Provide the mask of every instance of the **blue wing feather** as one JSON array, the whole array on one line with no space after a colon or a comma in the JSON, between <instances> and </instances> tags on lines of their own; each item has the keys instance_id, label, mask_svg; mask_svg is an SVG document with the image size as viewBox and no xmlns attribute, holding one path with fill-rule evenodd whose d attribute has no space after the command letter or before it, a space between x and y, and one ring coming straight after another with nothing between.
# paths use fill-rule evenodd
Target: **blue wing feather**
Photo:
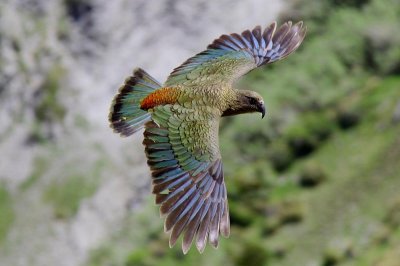
<instances>
[{"instance_id":1,"label":"blue wing feather","mask_svg":"<svg viewBox=\"0 0 400 266\"><path fill-rule=\"evenodd\" d=\"M225 188L222 170L222 163L220 158L213 162L198 160L183 144L180 139L176 137L178 132L173 128L179 128L179 121L172 121L166 111L165 114L159 115L156 123L152 121L146 123L145 138L143 142L153 178L153 192L156 196L156 203L161 205L160 210L161 215L166 216L165 225L165 231L171 230L170 245L174 245L181 234L184 235L182 247L185 254L188 250L195 236L201 241L205 243L209 232L218 239L219 233L218 228L224 228L224 237L229 235L229 217L227 213L219 213L227 208L227 200L221 192L221 186ZM205 245L200 245L199 251L203 251ZM201 218L207 215L209 219L205 221ZM217 243L214 238L212 243L215 247ZM212 217L217 220L210 223ZM170 127L165 129L162 125ZM215 226L215 222L221 226ZM212 223L214 227L210 228ZM173 141L170 139L174 136Z\"/></svg>"},{"instance_id":2,"label":"blue wing feather","mask_svg":"<svg viewBox=\"0 0 400 266\"><path fill-rule=\"evenodd\" d=\"M306 30L301 22L294 25L290 22L285 23L277 29L275 22L270 25L261 34L261 27L257 26L251 31L247 30L239 34L235 33L221 36L208 46L206 50L185 61L182 65L174 69L166 81L165 85L170 86L181 83L186 83L189 78L187 75L194 71L200 70L205 67L209 67L214 63L222 64L224 63L228 66L235 69L240 75L245 73L256 67L282 59L297 49L305 36ZM240 61L235 62L234 59L241 59L254 64L252 68ZM236 77L227 77L228 81L233 81ZM227 73L227 76L235 74L234 73ZM206 71L203 75L210 75ZM222 66L221 69L228 69ZM241 71L242 67L246 71ZM218 76L219 81L222 76ZM201 77L197 82L201 82ZM191 80L192 84L195 81Z\"/></svg>"}]
</instances>

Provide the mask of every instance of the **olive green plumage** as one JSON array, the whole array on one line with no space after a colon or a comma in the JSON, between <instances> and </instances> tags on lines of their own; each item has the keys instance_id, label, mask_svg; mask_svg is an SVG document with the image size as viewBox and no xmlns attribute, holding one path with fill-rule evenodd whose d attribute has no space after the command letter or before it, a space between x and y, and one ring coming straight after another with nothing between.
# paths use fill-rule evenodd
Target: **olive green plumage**
<instances>
[{"instance_id":1,"label":"olive green plumage","mask_svg":"<svg viewBox=\"0 0 400 266\"><path fill-rule=\"evenodd\" d=\"M183 235L182 250L187 253L194 239L198 250L202 253L208 240L212 246L217 247L220 234L226 237L230 235L229 213L218 139L220 117L252 112L260 112L264 117L265 111L264 101L257 92L235 89L232 84L241 76L256 67L282 59L297 49L304 37L306 31L301 22L294 25L288 21L277 29L276 23L272 23L262 33L260 25L251 31L247 30L240 34L223 35L208 46L208 49L189 59L172 72L163 86L159 84L145 72L139 68L127 80L113 101L109 118L112 129L123 136L129 136L144 126L144 139L145 151L152 174L153 192L156 196L156 203L160 205L160 213L165 218L165 232L171 232L170 247L175 244L180 235Z\"/></svg>"}]
</instances>

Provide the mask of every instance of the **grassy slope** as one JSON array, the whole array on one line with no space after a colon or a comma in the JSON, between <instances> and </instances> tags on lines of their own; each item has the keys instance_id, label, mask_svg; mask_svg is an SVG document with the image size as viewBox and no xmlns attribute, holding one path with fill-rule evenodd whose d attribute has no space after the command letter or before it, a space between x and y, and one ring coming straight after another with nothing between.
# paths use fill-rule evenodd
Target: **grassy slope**
<instances>
[{"instance_id":1,"label":"grassy slope","mask_svg":"<svg viewBox=\"0 0 400 266\"><path fill-rule=\"evenodd\" d=\"M293 246L293 251L288 256L286 265L291 265L295 262L303 261L304 263L333 248L340 249L340 245L345 246L358 257L372 244L375 236L383 226L382 221L387 212L387 207L398 195L397 189L400 185L400 166L397 162L400 158L400 126L391 124L391 116L396 100L400 98L400 79L389 79L378 86L371 92L364 90L359 92L365 94L363 101L374 101L378 103L370 109L361 125L354 129L337 133L312 156L297 163L293 168L291 172L295 175L300 166L308 160L313 160L319 163L329 175L329 180L318 188L314 190L300 192L295 196L303 200L307 210L305 222L298 226L286 228L276 235L274 241L283 242L285 246ZM370 119L372 115L376 119Z\"/></svg>"}]
</instances>

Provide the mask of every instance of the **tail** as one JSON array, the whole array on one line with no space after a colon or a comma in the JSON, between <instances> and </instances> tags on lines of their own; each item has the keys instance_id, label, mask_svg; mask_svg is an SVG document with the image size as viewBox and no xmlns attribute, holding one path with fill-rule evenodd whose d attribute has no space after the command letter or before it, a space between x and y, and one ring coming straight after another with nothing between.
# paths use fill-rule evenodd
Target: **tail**
<instances>
[{"instance_id":1,"label":"tail","mask_svg":"<svg viewBox=\"0 0 400 266\"><path fill-rule=\"evenodd\" d=\"M118 133L122 136L129 136L142 128L146 122L150 121L151 115L146 111L140 109L140 104L141 100L154 91L162 87L159 83L143 70L139 68L134 70L133 75L126 79L124 84L120 89L118 93L114 98L110 110L109 119L111 128L113 128L114 132Z\"/></svg>"}]
</instances>

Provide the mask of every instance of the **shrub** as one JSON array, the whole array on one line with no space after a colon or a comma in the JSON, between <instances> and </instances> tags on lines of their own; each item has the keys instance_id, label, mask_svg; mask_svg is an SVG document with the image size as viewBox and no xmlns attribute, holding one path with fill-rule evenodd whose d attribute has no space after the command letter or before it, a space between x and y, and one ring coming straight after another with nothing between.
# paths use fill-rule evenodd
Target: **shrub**
<instances>
[{"instance_id":1,"label":"shrub","mask_svg":"<svg viewBox=\"0 0 400 266\"><path fill-rule=\"evenodd\" d=\"M341 129L349 129L357 125L359 122L361 118L360 116L361 116L359 112L354 110L339 110L336 116L336 119L337 123Z\"/></svg>"},{"instance_id":2,"label":"shrub","mask_svg":"<svg viewBox=\"0 0 400 266\"><path fill-rule=\"evenodd\" d=\"M298 181L300 186L305 187L314 187L318 185L326 179L326 174L320 165L314 161L310 161L305 164L305 165L301 171L299 176L299 180Z\"/></svg>"},{"instance_id":3,"label":"shrub","mask_svg":"<svg viewBox=\"0 0 400 266\"><path fill-rule=\"evenodd\" d=\"M346 239L336 239L332 241L331 242L325 251L325 252L322 265L325 266L332 266L337 265L342 262L349 258L353 257L354 249L351 242Z\"/></svg>"},{"instance_id":4,"label":"shrub","mask_svg":"<svg viewBox=\"0 0 400 266\"><path fill-rule=\"evenodd\" d=\"M274 169L278 172L282 172L288 168L291 164L293 160L293 157L290 149L288 145L285 141L281 140L278 140L274 142L268 147L268 153L267 157L268 159L271 163Z\"/></svg>"},{"instance_id":5,"label":"shrub","mask_svg":"<svg viewBox=\"0 0 400 266\"><path fill-rule=\"evenodd\" d=\"M299 201L295 201L291 200L289 201L285 201L280 204L280 215L279 213L280 222L283 226L283 224L296 223L302 221L304 217L304 212L302 203Z\"/></svg>"},{"instance_id":6,"label":"shrub","mask_svg":"<svg viewBox=\"0 0 400 266\"><path fill-rule=\"evenodd\" d=\"M334 129L334 123L333 123L329 113L325 112L316 113L314 112L310 112L305 114L294 124L288 128L285 134L286 136L287 142L292 152L295 157L303 157L308 155L314 151L321 143L329 137Z\"/></svg>"},{"instance_id":7,"label":"shrub","mask_svg":"<svg viewBox=\"0 0 400 266\"><path fill-rule=\"evenodd\" d=\"M370 0L329 0L330 4L335 6L342 7L346 7L346 6L359 8L370 2Z\"/></svg>"},{"instance_id":8,"label":"shrub","mask_svg":"<svg viewBox=\"0 0 400 266\"><path fill-rule=\"evenodd\" d=\"M396 228L400 226L400 197L399 197L392 202L387 214L384 220L386 224L393 228Z\"/></svg>"},{"instance_id":9,"label":"shrub","mask_svg":"<svg viewBox=\"0 0 400 266\"><path fill-rule=\"evenodd\" d=\"M45 200L53 205L54 213L56 218L64 219L69 218L75 215L80 205L81 200L92 195L96 190L96 186L93 182L88 180L85 176L74 175L65 178L57 182L58 180L52 182L47 188L43 196Z\"/></svg>"},{"instance_id":10,"label":"shrub","mask_svg":"<svg viewBox=\"0 0 400 266\"><path fill-rule=\"evenodd\" d=\"M235 265L240 266L254 266L265 265L267 262L269 257L269 253L267 249L260 244L258 243L243 243L246 245L240 255L236 258L236 262Z\"/></svg>"}]
</instances>

